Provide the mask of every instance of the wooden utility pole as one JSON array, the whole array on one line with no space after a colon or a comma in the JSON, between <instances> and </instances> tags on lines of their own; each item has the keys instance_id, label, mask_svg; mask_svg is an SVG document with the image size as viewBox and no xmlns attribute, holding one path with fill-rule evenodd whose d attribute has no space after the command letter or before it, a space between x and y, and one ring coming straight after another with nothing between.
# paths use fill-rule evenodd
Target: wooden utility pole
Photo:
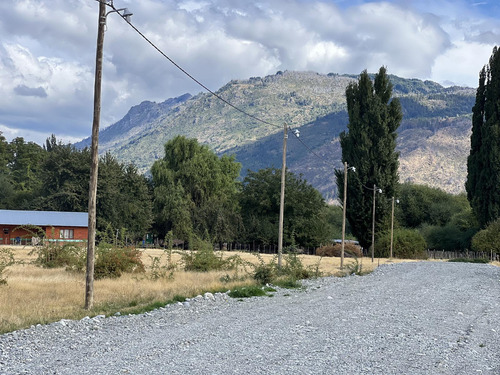
<instances>
[{"instance_id":1,"label":"wooden utility pole","mask_svg":"<svg viewBox=\"0 0 500 375\"><path fill-rule=\"evenodd\" d=\"M344 265L344 258L345 238L346 216L346 212L347 190L347 174L348 170L347 166L347 162L344 162L344 180L343 207L343 212L342 229L342 233L341 254L341 261L340 268L343 269Z\"/></svg>"},{"instance_id":2,"label":"wooden utility pole","mask_svg":"<svg viewBox=\"0 0 500 375\"><path fill-rule=\"evenodd\" d=\"M373 186L373 204L372 223L372 235L371 252L371 256L372 264L374 261L374 253L375 235L375 215L376 203L375 205L376 199L376 193L377 189L375 183Z\"/></svg>"},{"instance_id":3,"label":"wooden utility pole","mask_svg":"<svg viewBox=\"0 0 500 375\"><path fill-rule=\"evenodd\" d=\"M391 229L390 248L390 258L394 257L393 256L393 240L394 222L394 217L395 199L393 195L392 199L392 203L391 218Z\"/></svg>"},{"instance_id":4,"label":"wooden utility pole","mask_svg":"<svg viewBox=\"0 0 500 375\"><path fill-rule=\"evenodd\" d=\"M285 189L286 167L286 160L287 138L288 138L287 131L287 126L285 122L284 127L283 150L282 161L281 182L280 205L279 225L278 246L278 268L281 268L282 262L282 255L283 235L284 213L284 199Z\"/></svg>"},{"instance_id":5,"label":"wooden utility pole","mask_svg":"<svg viewBox=\"0 0 500 375\"><path fill-rule=\"evenodd\" d=\"M103 51L106 16L106 5L103 1L99 1L99 13L96 58L95 82L94 89L94 107L92 131L91 156L91 168L89 188L88 223L88 236L87 255L86 280L85 309L90 310L93 305L94 264L95 250L96 212L97 181L98 179L98 143L101 103L101 92L102 70Z\"/></svg>"}]
</instances>

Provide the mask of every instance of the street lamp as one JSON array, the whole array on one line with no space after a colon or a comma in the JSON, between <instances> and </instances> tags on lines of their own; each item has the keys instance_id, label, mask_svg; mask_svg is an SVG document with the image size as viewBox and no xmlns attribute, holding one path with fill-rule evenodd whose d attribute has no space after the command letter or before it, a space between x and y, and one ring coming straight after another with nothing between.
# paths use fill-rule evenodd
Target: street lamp
<instances>
[{"instance_id":1,"label":"street lamp","mask_svg":"<svg viewBox=\"0 0 500 375\"><path fill-rule=\"evenodd\" d=\"M344 184L343 205L343 211L342 232L341 253L341 261L340 268L343 269L344 263L344 258L345 238L346 216L347 191L347 173L350 168L354 173L356 170L354 166L350 167L349 168L347 162L344 162Z\"/></svg>"},{"instance_id":2,"label":"street lamp","mask_svg":"<svg viewBox=\"0 0 500 375\"><path fill-rule=\"evenodd\" d=\"M395 203L399 203L399 200L395 200L395 199L394 195L392 198L392 202L391 221L391 230L390 249L390 258L394 257L393 256L393 241L394 223L394 213Z\"/></svg>"},{"instance_id":3,"label":"street lamp","mask_svg":"<svg viewBox=\"0 0 500 375\"><path fill-rule=\"evenodd\" d=\"M101 100L102 65L104 37L107 16L111 13L116 12L129 23L132 13L126 8L116 9L113 4L113 0L97 0L99 4L98 33L97 38L96 61L94 92L94 106L92 132L91 155L91 169L89 187L88 226L88 234L87 255L86 278L85 309L91 309L93 304L94 259L95 255L96 208L98 169L98 141L100 117ZM106 13L106 6L109 6L112 10Z\"/></svg>"}]
</instances>

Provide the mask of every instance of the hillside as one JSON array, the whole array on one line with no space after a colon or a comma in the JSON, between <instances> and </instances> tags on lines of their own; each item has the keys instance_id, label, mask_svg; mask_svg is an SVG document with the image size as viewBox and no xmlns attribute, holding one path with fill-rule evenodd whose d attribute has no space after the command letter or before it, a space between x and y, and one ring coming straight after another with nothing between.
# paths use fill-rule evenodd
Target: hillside
<instances>
[{"instance_id":1,"label":"hillside","mask_svg":"<svg viewBox=\"0 0 500 375\"><path fill-rule=\"evenodd\" d=\"M329 199L336 195L333 169L341 166L341 152L337 135L346 128L348 120L345 108L345 87L358 78L354 75L320 74L309 72L284 72L265 77L253 77L247 80L233 80L218 90L217 94L249 113L271 123L275 126L263 124L233 109L209 94L187 95L160 103L144 102L132 108L122 120L102 131L100 137L100 152L109 151L123 161L135 163L142 172L147 172L155 159L163 157L163 144L178 134L196 138L201 142L207 144L219 154L226 153L234 154L242 164L242 172L272 166L281 167L282 127L284 122L300 130L300 139L315 151L315 156L293 137L289 139L287 164L292 171L300 173ZM423 183L456 193L462 191L466 173L466 159L469 151L470 115L475 96L475 89L457 87L445 88L434 82L391 76L395 96L399 98L403 107L404 119L399 131L398 146L400 153L400 180ZM85 140L76 145L82 147L88 144L90 140Z\"/></svg>"}]
</instances>

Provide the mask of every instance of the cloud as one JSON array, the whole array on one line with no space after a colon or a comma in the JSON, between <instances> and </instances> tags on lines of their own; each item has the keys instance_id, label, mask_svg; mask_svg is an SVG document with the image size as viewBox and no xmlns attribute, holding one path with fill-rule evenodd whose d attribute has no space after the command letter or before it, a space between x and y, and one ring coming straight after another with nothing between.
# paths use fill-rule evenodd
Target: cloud
<instances>
[{"instance_id":1,"label":"cloud","mask_svg":"<svg viewBox=\"0 0 500 375\"><path fill-rule=\"evenodd\" d=\"M114 0L117 7L127 7L133 12L132 23L171 58L212 90L216 90L230 80L273 74L279 70L310 70L322 73L359 73L365 69L373 73L384 64L390 73L410 78L432 79L441 82L447 81L475 86L479 70L487 62L493 46L500 36L498 20L485 13L486 5L473 6L463 0L382 1L288 0L266 0L255 2L244 0L144 0L133 2L129 0ZM98 3L94 1L68 0L18 0L0 3L0 124L12 131L57 135L69 139L90 136L92 114ZM203 90L163 57L136 33L117 14L108 15L104 46L101 127L107 126L123 117L130 107L146 100L160 101L188 92L195 94Z\"/></svg>"},{"instance_id":2,"label":"cloud","mask_svg":"<svg viewBox=\"0 0 500 375\"><path fill-rule=\"evenodd\" d=\"M14 88L14 92L18 95L23 96L30 96L44 98L48 96L44 88L40 86L35 88L29 87L25 85L19 85Z\"/></svg>"}]
</instances>

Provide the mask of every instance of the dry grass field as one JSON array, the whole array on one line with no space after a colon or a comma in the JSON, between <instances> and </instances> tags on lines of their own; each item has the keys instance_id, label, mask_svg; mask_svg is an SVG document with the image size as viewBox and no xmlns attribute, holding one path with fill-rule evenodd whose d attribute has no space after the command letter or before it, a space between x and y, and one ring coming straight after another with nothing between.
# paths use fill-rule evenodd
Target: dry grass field
<instances>
[{"instance_id":1,"label":"dry grass field","mask_svg":"<svg viewBox=\"0 0 500 375\"><path fill-rule=\"evenodd\" d=\"M127 313L138 311L153 304L163 304L177 296L192 297L207 291L218 291L231 289L235 287L254 283L248 272L241 268L237 271L187 272L177 267L169 277L152 278L152 261L156 256L165 264L167 257L163 250L148 249L142 252L142 260L146 267L146 273L126 274L116 279L103 279L94 281L94 308L90 311L84 309L85 285L85 274L81 273L69 272L62 268L54 269L41 268L33 264L36 256L29 254L33 248L23 247L12 248L16 263L6 268L3 275L7 280L7 285L0 285L0 333L27 327L40 323L44 324L64 319L79 319L100 314ZM322 275L341 275L340 258L322 258L304 255L299 258L305 266L318 267ZM380 264L401 260L376 259L374 264L369 258L361 259L363 270L369 271ZM222 257L238 255L244 260L257 264L259 260L255 254L236 252L225 252ZM262 259L269 264L273 259L273 255L261 254ZM178 263L182 256L173 252L171 262ZM354 260L346 258L346 265ZM223 277L234 281L221 281Z\"/></svg>"}]
</instances>

